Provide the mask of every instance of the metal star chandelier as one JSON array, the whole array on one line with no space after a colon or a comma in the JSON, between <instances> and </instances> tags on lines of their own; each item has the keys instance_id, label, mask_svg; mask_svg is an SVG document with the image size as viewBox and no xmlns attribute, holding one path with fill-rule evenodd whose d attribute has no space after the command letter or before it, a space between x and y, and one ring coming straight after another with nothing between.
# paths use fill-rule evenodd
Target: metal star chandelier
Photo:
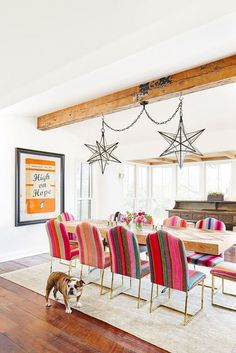
<instances>
[{"instance_id":1,"label":"metal star chandelier","mask_svg":"<svg viewBox=\"0 0 236 353\"><path fill-rule=\"evenodd\" d=\"M157 121L151 117L147 110L146 106L148 105L148 101L141 101L140 104L142 107L141 111L137 117L127 126L123 128L118 129L111 126L105 121L103 116L100 142L96 141L96 145L85 144L85 146L94 154L86 161L90 164L97 162L99 163L103 175L106 167L110 162L121 163L121 162L113 153L118 146L118 142L108 145L105 138L105 126L111 130L117 132L122 132L127 130L135 125L142 115L146 115L147 118L153 123L157 125L165 124L172 120L177 114L179 111L179 123L178 127L177 134L158 131L161 136L169 143L169 147L159 156L161 157L175 153L178 163L180 168L182 168L186 154L190 153L198 155L202 155L201 153L193 144L195 141L202 133L205 129L187 133L184 126L183 119L183 111L182 107L183 103L183 99L180 94L179 103L176 109L172 115L167 119L163 121Z\"/></svg>"},{"instance_id":2,"label":"metal star chandelier","mask_svg":"<svg viewBox=\"0 0 236 353\"><path fill-rule=\"evenodd\" d=\"M92 156L86 161L90 164L94 163L95 162L99 162L100 167L102 172L102 174L104 174L106 166L111 162L121 163L121 161L116 158L113 154L113 151L117 148L118 144L118 142L108 145L105 138L104 119L102 119L102 127L101 131L102 133L101 137L100 142L96 141L96 145L92 145L86 144L84 145L93 153Z\"/></svg>"},{"instance_id":3,"label":"metal star chandelier","mask_svg":"<svg viewBox=\"0 0 236 353\"><path fill-rule=\"evenodd\" d=\"M197 155L203 155L193 144L198 137L202 134L205 129L203 129L192 132L187 133L184 126L183 122L183 118L182 103L183 99L180 95L180 118L178 128L176 134L158 131L163 138L169 143L169 147L159 156L161 157L175 153L178 163L180 168L182 168L184 161L186 153L191 153Z\"/></svg>"}]
</instances>

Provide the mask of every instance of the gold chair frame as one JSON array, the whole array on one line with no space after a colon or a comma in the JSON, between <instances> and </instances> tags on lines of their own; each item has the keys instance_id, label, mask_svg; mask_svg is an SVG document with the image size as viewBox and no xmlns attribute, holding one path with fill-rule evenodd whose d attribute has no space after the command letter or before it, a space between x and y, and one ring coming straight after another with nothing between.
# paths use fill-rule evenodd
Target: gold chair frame
<instances>
[{"instance_id":1,"label":"gold chair frame","mask_svg":"<svg viewBox=\"0 0 236 353\"><path fill-rule=\"evenodd\" d=\"M152 283L151 291L150 308L150 313L151 313L160 307L165 307L176 312L178 312L184 314L184 326L186 325L203 310L204 304L204 280L198 283L200 283L202 288L201 293L201 306L199 310L197 310L194 314L188 313L187 308L188 310L188 297L189 291L185 292L186 293L185 300L185 307L184 311L181 310L169 305L163 304L158 305L153 311L152 309L154 296L153 298L153 291L154 283ZM169 288L169 300L170 298L171 292L171 288ZM157 287L157 293L156 297L158 297L158 284Z\"/></svg>"},{"instance_id":2,"label":"gold chair frame","mask_svg":"<svg viewBox=\"0 0 236 353\"><path fill-rule=\"evenodd\" d=\"M211 302L213 306L222 308L233 311L236 311L236 308L234 307L236 304L232 306L223 305L218 303L214 303L214 295L218 292L220 288L217 288L219 289L215 291L214 289L215 277L223 279L222 280L222 294L228 295L234 297L236 297L236 294L232 293L226 292L224 286L224 280L228 280L234 282L236 282L236 280L229 277L223 275L223 276L212 274L212 287L211 298Z\"/></svg>"}]
</instances>

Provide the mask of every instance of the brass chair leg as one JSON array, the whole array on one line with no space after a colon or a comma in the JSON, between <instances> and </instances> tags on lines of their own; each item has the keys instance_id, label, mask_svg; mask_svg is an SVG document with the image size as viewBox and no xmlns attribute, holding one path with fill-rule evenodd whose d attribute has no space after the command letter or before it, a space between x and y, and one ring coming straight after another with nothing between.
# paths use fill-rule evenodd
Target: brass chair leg
<instances>
[{"instance_id":1,"label":"brass chair leg","mask_svg":"<svg viewBox=\"0 0 236 353\"><path fill-rule=\"evenodd\" d=\"M105 273L104 269L102 269L101 278L101 288L100 293L102 296L103 292L103 287L104 275L104 271Z\"/></svg>"},{"instance_id":2,"label":"brass chair leg","mask_svg":"<svg viewBox=\"0 0 236 353\"><path fill-rule=\"evenodd\" d=\"M83 278L83 263L81 266L80 276L80 280L84 279Z\"/></svg>"},{"instance_id":3,"label":"brass chair leg","mask_svg":"<svg viewBox=\"0 0 236 353\"><path fill-rule=\"evenodd\" d=\"M72 261L70 261L69 264L68 275L70 276L71 275Z\"/></svg>"},{"instance_id":4,"label":"brass chair leg","mask_svg":"<svg viewBox=\"0 0 236 353\"><path fill-rule=\"evenodd\" d=\"M205 289L204 283L204 279L202 282L202 288L201 303L201 309L203 309L204 303L204 287Z\"/></svg>"},{"instance_id":5,"label":"brass chair leg","mask_svg":"<svg viewBox=\"0 0 236 353\"><path fill-rule=\"evenodd\" d=\"M225 292L224 285L224 278L222 278L222 294L226 293Z\"/></svg>"},{"instance_id":6,"label":"brass chair leg","mask_svg":"<svg viewBox=\"0 0 236 353\"><path fill-rule=\"evenodd\" d=\"M53 259L51 256L50 267L50 273L52 273L52 269Z\"/></svg>"},{"instance_id":7,"label":"brass chair leg","mask_svg":"<svg viewBox=\"0 0 236 353\"><path fill-rule=\"evenodd\" d=\"M132 288L132 278L130 276L130 288Z\"/></svg>"},{"instance_id":8,"label":"brass chair leg","mask_svg":"<svg viewBox=\"0 0 236 353\"><path fill-rule=\"evenodd\" d=\"M152 282L151 290L150 305L149 311L151 314L152 310L153 298L153 288L154 284ZM157 286L157 293L158 291L158 284Z\"/></svg>"},{"instance_id":9,"label":"brass chair leg","mask_svg":"<svg viewBox=\"0 0 236 353\"><path fill-rule=\"evenodd\" d=\"M214 276L212 273L212 282L211 297L211 303L213 306L214 294Z\"/></svg>"},{"instance_id":10,"label":"brass chair leg","mask_svg":"<svg viewBox=\"0 0 236 353\"><path fill-rule=\"evenodd\" d=\"M168 294L169 300L171 296L171 288L169 288Z\"/></svg>"},{"instance_id":11,"label":"brass chair leg","mask_svg":"<svg viewBox=\"0 0 236 353\"><path fill-rule=\"evenodd\" d=\"M114 273L112 272L111 286L110 299L112 299L113 290L114 280Z\"/></svg>"},{"instance_id":12,"label":"brass chair leg","mask_svg":"<svg viewBox=\"0 0 236 353\"><path fill-rule=\"evenodd\" d=\"M124 276L122 274L122 288L124 285Z\"/></svg>"},{"instance_id":13,"label":"brass chair leg","mask_svg":"<svg viewBox=\"0 0 236 353\"><path fill-rule=\"evenodd\" d=\"M138 294L138 301L137 308L140 308L140 300L141 286L141 279L139 279L139 283Z\"/></svg>"},{"instance_id":14,"label":"brass chair leg","mask_svg":"<svg viewBox=\"0 0 236 353\"><path fill-rule=\"evenodd\" d=\"M187 321L188 314L187 313L188 299L188 292L186 292L185 305L184 320L184 325L186 325Z\"/></svg>"},{"instance_id":15,"label":"brass chair leg","mask_svg":"<svg viewBox=\"0 0 236 353\"><path fill-rule=\"evenodd\" d=\"M159 286L157 284L156 287L157 296L159 296Z\"/></svg>"}]
</instances>

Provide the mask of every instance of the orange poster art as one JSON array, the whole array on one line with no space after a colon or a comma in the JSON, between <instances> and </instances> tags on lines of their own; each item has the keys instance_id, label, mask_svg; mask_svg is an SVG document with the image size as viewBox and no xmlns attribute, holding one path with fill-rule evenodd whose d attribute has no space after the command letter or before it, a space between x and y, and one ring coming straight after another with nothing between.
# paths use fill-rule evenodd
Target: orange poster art
<instances>
[{"instance_id":1,"label":"orange poster art","mask_svg":"<svg viewBox=\"0 0 236 353\"><path fill-rule=\"evenodd\" d=\"M26 212L27 214L55 212L56 205L55 204L55 171L56 165L55 161L27 158L26 159Z\"/></svg>"}]
</instances>

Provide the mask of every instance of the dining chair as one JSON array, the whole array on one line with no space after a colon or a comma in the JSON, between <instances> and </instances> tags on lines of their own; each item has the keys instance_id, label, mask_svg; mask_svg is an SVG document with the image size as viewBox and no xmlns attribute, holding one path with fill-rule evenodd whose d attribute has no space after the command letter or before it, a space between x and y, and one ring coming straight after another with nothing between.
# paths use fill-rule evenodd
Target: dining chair
<instances>
[{"instance_id":1,"label":"dining chair","mask_svg":"<svg viewBox=\"0 0 236 353\"><path fill-rule=\"evenodd\" d=\"M97 268L101 270L101 289L100 293L103 294L103 290L104 272L106 268L110 266L111 262L110 257L110 253L104 250L103 241L102 237L98 228L95 226L87 222L83 222L78 224L76 228L76 232L80 246L80 252L81 274L80 276L82 280L83 274L83 265L88 265L86 266Z\"/></svg>"},{"instance_id":2,"label":"dining chair","mask_svg":"<svg viewBox=\"0 0 236 353\"><path fill-rule=\"evenodd\" d=\"M214 280L215 282L215 277L221 278L222 280L222 294L224 294L236 297L236 294L230 293L225 291L224 285L224 281L226 280L236 282L236 263L226 262L221 262L221 263L217 265L211 270L212 278L212 290L211 301L212 305L234 311L236 311L236 308L232 306L224 305L220 303L215 303L214 301L215 289Z\"/></svg>"},{"instance_id":3,"label":"dining chair","mask_svg":"<svg viewBox=\"0 0 236 353\"><path fill-rule=\"evenodd\" d=\"M185 307L184 311L162 304L159 306L164 306L184 314L184 326L203 309L204 293L204 284L205 274L199 271L189 270L183 241L163 230L160 230L155 233L147 235L147 246L149 255L151 279L152 285L151 289L150 312L152 312L153 300L153 288L155 283L157 286L157 294L159 285L169 288L169 298L170 296L170 289L172 289L185 292ZM200 282L202 286L201 307L195 314L190 314L187 312L188 306L188 299L189 291L199 284Z\"/></svg>"},{"instance_id":4,"label":"dining chair","mask_svg":"<svg viewBox=\"0 0 236 353\"><path fill-rule=\"evenodd\" d=\"M48 236L49 241L50 253L51 257L50 274L52 271L52 267L53 257L62 260L66 260L66 266L69 261L69 268L68 272L70 276L72 264L72 260L78 258L79 254L79 250L77 246L70 244L69 237L68 233L64 224L56 219L52 219L46 222L46 228Z\"/></svg>"},{"instance_id":5,"label":"dining chair","mask_svg":"<svg viewBox=\"0 0 236 353\"><path fill-rule=\"evenodd\" d=\"M122 286L123 284L123 276L130 277L130 288L131 286L131 279L133 278L139 280L138 295L138 299L137 306L139 309L140 305L141 281L143 277L147 276L150 272L149 265L149 261L140 259L140 254L137 239L134 233L127 229L122 226L118 226L109 229L108 234L108 242L110 250L111 256L111 269L112 273L110 298L113 298L114 274L118 274L122 275ZM120 293L119 294L124 293L124 291Z\"/></svg>"},{"instance_id":6,"label":"dining chair","mask_svg":"<svg viewBox=\"0 0 236 353\"><path fill-rule=\"evenodd\" d=\"M212 217L209 217L198 221L196 224L196 228L199 229L205 230L220 231L224 231L226 230L226 226L225 226L224 222L223 222Z\"/></svg>"},{"instance_id":7,"label":"dining chair","mask_svg":"<svg viewBox=\"0 0 236 353\"><path fill-rule=\"evenodd\" d=\"M224 254L216 255L205 254L192 252L189 252L187 256L188 263L195 265L203 266L211 268L224 261ZM225 231L226 228L224 223L221 221L211 217L201 220L199 220L196 224L196 228L200 230L209 230L213 232L221 231Z\"/></svg>"},{"instance_id":8,"label":"dining chair","mask_svg":"<svg viewBox=\"0 0 236 353\"><path fill-rule=\"evenodd\" d=\"M186 220L179 217L179 216L174 215L168 218L163 221L163 226L169 227L172 228L185 228L189 225L187 225L187 221Z\"/></svg>"},{"instance_id":9,"label":"dining chair","mask_svg":"<svg viewBox=\"0 0 236 353\"><path fill-rule=\"evenodd\" d=\"M74 221L75 219L73 215L67 212L62 212L61 214L57 216L57 219L62 222L69 221ZM68 232L69 238L72 241L78 241L77 237L75 233Z\"/></svg>"}]
</instances>

